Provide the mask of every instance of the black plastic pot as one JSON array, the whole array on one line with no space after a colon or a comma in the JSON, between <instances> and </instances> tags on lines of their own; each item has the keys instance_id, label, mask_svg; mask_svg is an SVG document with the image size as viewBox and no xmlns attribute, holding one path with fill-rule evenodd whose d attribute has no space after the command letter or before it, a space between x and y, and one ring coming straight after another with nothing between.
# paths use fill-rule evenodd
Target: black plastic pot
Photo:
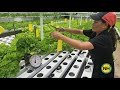
<instances>
[{"instance_id":1,"label":"black plastic pot","mask_svg":"<svg viewBox=\"0 0 120 90\"><path fill-rule=\"evenodd\" d=\"M25 65L26 66L30 65L29 64L29 60L32 55L28 53L24 55Z\"/></svg>"}]
</instances>

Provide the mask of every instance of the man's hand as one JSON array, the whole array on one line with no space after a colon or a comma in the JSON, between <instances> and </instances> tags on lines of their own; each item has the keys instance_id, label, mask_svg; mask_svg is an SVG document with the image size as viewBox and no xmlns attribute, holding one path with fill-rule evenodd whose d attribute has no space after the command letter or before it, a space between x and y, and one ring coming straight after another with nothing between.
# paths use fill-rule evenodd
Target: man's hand
<instances>
[{"instance_id":1,"label":"man's hand","mask_svg":"<svg viewBox=\"0 0 120 90\"><path fill-rule=\"evenodd\" d=\"M52 37L58 40L61 39L62 35L63 36L60 32L56 31L52 33L51 32Z\"/></svg>"},{"instance_id":2,"label":"man's hand","mask_svg":"<svg viewBox=\"0 0 120 90\"><path fill-rule=\"evenodd\" d=\"M62 28L56 28L56 31L62 32L66 31Z\"/></svg>"}]
</instances>

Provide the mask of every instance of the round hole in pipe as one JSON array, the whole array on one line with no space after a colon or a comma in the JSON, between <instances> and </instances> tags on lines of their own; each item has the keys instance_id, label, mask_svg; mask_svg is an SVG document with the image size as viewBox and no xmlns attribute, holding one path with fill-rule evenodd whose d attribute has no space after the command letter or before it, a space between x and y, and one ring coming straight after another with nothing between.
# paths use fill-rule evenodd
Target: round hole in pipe
<instances>
[{"instance_id":1,"label":"round hole in pipe","mask_svg":"<svg viewBox=\"0 0 120 90\"><path fill-rule=\"evenodd\" d=\"M77 60L78 62L82 62L82 60Z\"/></svg>"},{"instance_id":2,"label":"round hole in pipe","mask_svg":"<svg viewBox=\"0 0 120 90\"><path fill-rule=\"evenodd\" d=\"M56 60L52 61L55 63L58 61Z\"/></svg>"},{"instance_id":3,"label":"round hole in pipe","mask_svg":"<svg viewBox=\"0 0 120 90\"><path fill-rule=\"evenodd\" d=\"M93 65L93 63L92 62L88 62L89 65Z\"/></svg>"},{"instance_id":4,"label":"round hole in pipe","mask_svg":"<svg viewBox=\"0 0 120 90\"><path fill-rule=\"evenodd\" d=\"M76 51L77 51L77 49L73 50Z\"/></svg>"},{"instance_id":5,"label":"round hole in pipe","mask_svg":"<svg viewBox=\"0 0 120 90\"><path fill-rule=\"evenodd\" d=\"M54 77L54 74L53 73L49 75L48 78L50 78Z\"/></svg>"},{"instance_id":6,"label":"round hole in pipe","mask_svg":"<svg viewBox=\"0 0 120 90\"><path fill-rule=\"evenodd\" d=\"M72 72L70 72L69 74L70 76L74 76L76 75Z\"/></svg>"},{"instance_id":7,"label":"round hole in pipe","mask_svg":"<svg viewBox=\"0 0 120 90\"><path fill-rule=\"evenodd\" d=\"M63 65L67 65L68 63L67 62L63 62Z\"/></svg>"},{"instance_id":8,"label":"round hole in pipe","mask_svg":"<svg viewBox=\"0 0 120 90\"><path fill-rule=\"evenodd\" d=\"M86 67L85 65L85 69L87 69L91 67L87 65Z\"/></svg>"},{"instance_id":9,"label":"round hole in pipe","mask_svg":"<svg viewBox=\"0 0 120 90\"><path fill-rule=\"evenodd\" d=\"M43 75L43 73L39 73L38 75L37 73L37 77L42 77Z\"/></svg>"},{"instance_id":10,"label":"round hole in pipe","mask_svg":"<svg viewBox=\"0 0 120 90\"><path fill-rule=\"evenodd\" d=\"M61 66L59 66L58 65L57 70L59 70L63 67Z\"/></svg>"},{"instance_id":11,"label":"round hole in pipe","mask_svg":"<svg viewBox=\"0 0 120 90\"><path fill-rule=\"evenodd\" d=\"M58 56L60 58L63 56Z\"/></svg>"},{"instance_id":12,"label":"round hole in pipe","mask_svg":"<svg viewBox=\"0 0 120 90\"><path fill-rule=\"evenodd\" d=\"M73 56L69 55L68 54L68 58L71 58Z\"/></svg>"},{"instance_id":13,"label":"round hole in pipe","mask_svg":"<svg viewBox=\"0 0 120 90\"><path fill-rule=\"evenodd\" d=\"M29 73L33 72L33 70L28 70L27 73Z\"/></svg>"},{"instance_id":14,"label":"round hole in pipe","mask_svg":"<svg viewBox=\"0 0 120 90\"><path fill-rule=\"evenodd\" d=\"M49 54L52 55L54 55L54 53Z\"/></svg>"},{"instance_id":15,"label":"round hole in pipe","mask_svg":"<svg viewBox=\"0 0 120 90\"><path fill-rule=\"evenodd\" d=\"M75 68L79 68L79 66L77 65L72 66Z\"/></svg>"},{"instance_id":16,"label":"round hole in pipe","mask_svg":"<svg viewBox=\"0 0 120 90\"><path fill-rule=\"evenodd\" d=\"M64 54L67 52L63 51Z\"/></svg>"},{"instance_id":17,"label":"round hole in pipe","mask_svg":"<svg viewBox=\"0 0 120 90\"><path fill-rule=\"evenodd\" d=\"M46 69L50 69L51 67L52 66L47 66Z\"/></svg>"},{"instance_id":18,"label":"round hole in pipe","mask_svg":"<svg viewBox=\"0 0 120 90\"><path fill-rule=\"evenodd\" d=\"M26 66L24 65L19 68L22 69Z\"/></svg>"},{"instance_id":19,"label":"round hole in pipe","mask_svg":"<svg viewBox=\"0 0 120 90\"><path fill-rule=\"evenodd\" d=\"M84 76L81 78L89 78L85 76Z\"/></svg>"},{"instance_id":20,"label":"round hole in pipe","mask_svg":"<svg viewBox=\"0 0 120 90\"><path fill-rule=\"evenodd\" d=\"M71 55L75 55L73 52Z\"/></svg>"},{"instance_id":21,"label":"round hole in pipe","mask_svg":"<svg viewBox=\"0 0 120 90\"><path fill-rule=\"evenodd\" d=\"M48 60L50 58L45 58L45 60Z\"/></svg>"}]
</instances>

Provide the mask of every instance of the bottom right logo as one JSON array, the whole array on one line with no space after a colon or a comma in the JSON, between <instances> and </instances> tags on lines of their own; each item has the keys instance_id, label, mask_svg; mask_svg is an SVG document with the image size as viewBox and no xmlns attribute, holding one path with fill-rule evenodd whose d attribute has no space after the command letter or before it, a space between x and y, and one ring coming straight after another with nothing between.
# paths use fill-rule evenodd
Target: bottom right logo
<instances>
[{"instance_id":1,"label":"bottom right logo","mask_svg":"<svg viewBox=\"0 0 120 90\"><path fill-rule=\"evenodd\" d=\"M107 63L104 63L101 67L102 72L106 74L110 73L112 69L111 65Z\"/></svg>"}]
</instances>

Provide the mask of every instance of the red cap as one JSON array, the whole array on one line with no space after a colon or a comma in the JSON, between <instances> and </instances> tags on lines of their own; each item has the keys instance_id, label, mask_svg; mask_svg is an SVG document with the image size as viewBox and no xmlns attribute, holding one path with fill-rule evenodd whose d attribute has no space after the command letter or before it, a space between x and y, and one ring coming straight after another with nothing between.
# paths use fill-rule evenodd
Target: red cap
<instances>
[{"instance_id":1,"label":"red cap","mask_svg":"<svg viewBox=\"0 0 120 90\"><path fill-rule=\"evenodd\" d=\"M98 20L102 19L106 21L110 26L112 26L116 24L117 17L115 12L99 12L99 13L91 15L91 18L94 20Z\"/></svg>"},{"instance_id":2,"label":"red cap","mask_svg":"<svg viewBox=\"0 0 120 90\"><path fill-rule=\"evenodd\" d=\"M117 20L116 16L117 17L115 12L110 12L106 14L101 18L104 20L111 26L115 25L116 23L116 18Z\"/></svg>"}]
</instances>

